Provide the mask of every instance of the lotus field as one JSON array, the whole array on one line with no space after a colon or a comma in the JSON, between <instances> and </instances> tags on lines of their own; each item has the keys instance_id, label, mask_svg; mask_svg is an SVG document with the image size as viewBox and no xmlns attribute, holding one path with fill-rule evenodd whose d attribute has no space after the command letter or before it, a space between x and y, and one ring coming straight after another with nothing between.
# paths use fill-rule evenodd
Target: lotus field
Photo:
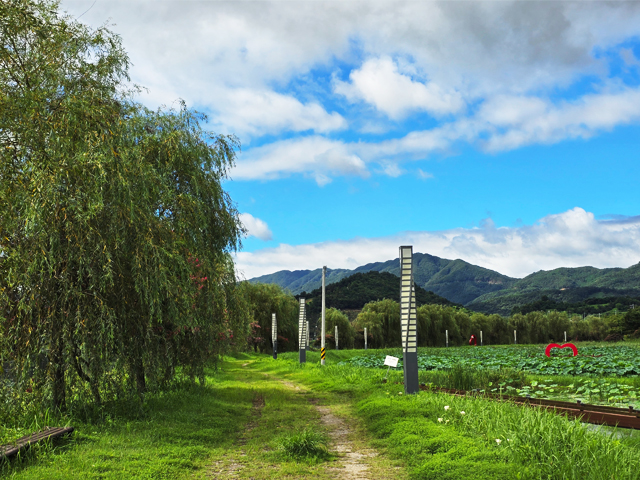
<instances>
[{"instance_id":1,"label":"lotus field","mask_svg":"<svg viewBox=\"0 0 640 480\"><path fill-rule=\"evenodd\" d=\"M430 348L419 349L418 362L422 382L439 386L464 389L476 389L480 392L501 393L552 399L575 400L596 404L623 406L631 404L637 407L640 396L640 344L620 345L588 344L578 346L578 355L574 357L570 348L552 349L550 358L544 354L546 345L526 345L470 347ZM400 349L362 353L343 362L343 363L366 368L387 368L383 365L386 355L393 355L400 358L397 370L402 369L402 353Z\"/></svg>"}]
</instances>

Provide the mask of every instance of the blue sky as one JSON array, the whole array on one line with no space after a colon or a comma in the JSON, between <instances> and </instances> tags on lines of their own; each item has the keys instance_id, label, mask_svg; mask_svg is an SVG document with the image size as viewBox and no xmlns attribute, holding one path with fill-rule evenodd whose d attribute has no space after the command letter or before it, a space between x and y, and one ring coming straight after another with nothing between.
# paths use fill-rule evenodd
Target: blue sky
<instances>
[{"instance_id":1,"label":"blue sky","mask_svg":"<svg viewBox=\"0 0 640 480\"><path fill-rule=\"evenodd\" d=\"M180 1L136 1L79 0L62 2L62 8L94 27L107 23L120 35L132 61L131 80L148 88L138 99L152 108L183 98L189 106L209 114L211 131L237 134L243 145L237 164L225 186L235 200L249 234L236 258L240 273L248 278L285 269L348 268L396 257L400 244L413 244L416 251L465 260L518 278L538 270L567 266L627 267L640 261L639 161L640 127L640 2L529 2L525 1L460 2Z\"/></svg>"}]
</instances>

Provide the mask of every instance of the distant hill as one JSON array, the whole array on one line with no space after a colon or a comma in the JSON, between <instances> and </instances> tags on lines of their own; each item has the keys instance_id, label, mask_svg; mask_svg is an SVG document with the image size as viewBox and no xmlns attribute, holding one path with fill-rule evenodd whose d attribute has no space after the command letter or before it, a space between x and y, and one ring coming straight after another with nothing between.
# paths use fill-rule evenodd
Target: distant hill
<instances>
[{"instance_id":1,"label":"distant hill","mask_svg":"<svg viewBox=\"0 0 640 480\"><path fill-rule=\"evenodd\" d=\"M627 268L608 268L600 269L593 267L561 268L533 273L522 279L516 279L482 267L476 266L462 260L449 260L426 254L414 253L414 278L417 285L452 302L480 312L508 315L513 311L534 311L530 309L554 309L588 313L592 311L606 311L630 304L640 304L640 263ZM316 270L282 271L249 280L253 282L276 283L296 294L303 291L310 292L321 286L321 269ZM367 264L352 270L343 269L327 270L326 284L331 285L358 273L375 272L399 275L399 259Z\"/></svg>"},{"instance_id":2,"label":"distant hill","mask_svg":"<svg viewBox=\"0 0 640 480\"><path fill-rule=\"evenodd\" d=\"M399 278L391 273L371 271L364 273L356 273L336 283L326 286L325 293L325 300L327 308L333 307L342 310L360 310L367 303L378 300L389 299L399 302L400 284ZM454 306L454 303L416 285L416 302L417 306L425 304L437 304ZM310 306L310 311L320 311L322 294L321 287L310 292L302 292Z\"/></svg>"},{"instance_id":3,"label":"distant hill","mask_svg":"<svg viewBox=\"0 0 640 480\"><path fill-rule=\"evenodd\" d=\"M449 260L426 254L414 253L414 277L416 284L427 290L458 304L465 304L484 294L501 290L510 286L518 280L488 269L470 264L462 260ZM321 286L321 268L316 270L282 271L250 279L249 282L275 283L295 294L305 291L309 292ZM356 273L364 273L372 271L389 273L398 276L400 270L399 259L367 264L352 270L335 270L327 269L326 286L335 283Z\"/></svg>"},{"instance_id":4,"label":"distant hill","mask_svg":"<svg viewBox=\"0 0 640 480\"><path fill-rule=\"evenodd\" d=\"M616 308L624 310L626 305L639 304L640 294L640 264L625 268L614 268L600 269L592 267L562 268L536 272L516 282L508 288L480 296L465 305L470 309L486 313L496 313L507 316L513 311L528 311L552 309L589 313L600 311L608 311ZM593 306L600 305L599 309Z\"/></svg>"}]
</instances>

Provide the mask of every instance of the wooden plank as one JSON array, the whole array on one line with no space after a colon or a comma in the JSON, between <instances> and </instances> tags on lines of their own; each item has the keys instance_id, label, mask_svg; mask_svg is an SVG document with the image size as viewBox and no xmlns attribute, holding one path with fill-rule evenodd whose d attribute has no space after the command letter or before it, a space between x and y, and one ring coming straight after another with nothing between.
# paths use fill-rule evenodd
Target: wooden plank
<instances>
[{"instance_id":1,"label":"wooden plank","mask_svg":"<svg viewBox=\"0 0 640 480\"><path fill-rule=\"evenodd\" d=\"M48 439L52 439L72 433L74 431L74 427L57 427L51 428L47 427L42 431L33 433L29 435L17 439L14 443L0 446L0 459L8 458L17 454L17 453L35 443Z\"/></svg>"}]
</instances>

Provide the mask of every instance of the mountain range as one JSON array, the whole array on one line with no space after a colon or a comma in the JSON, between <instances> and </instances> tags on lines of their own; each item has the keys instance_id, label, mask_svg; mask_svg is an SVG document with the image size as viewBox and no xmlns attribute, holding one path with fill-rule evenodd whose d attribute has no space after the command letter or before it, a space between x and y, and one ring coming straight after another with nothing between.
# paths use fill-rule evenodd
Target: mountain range
<instances>
[{"instance_id":1,"label":"mountain range","mask_svg":"<svg viewBox=\"0 0 640 480\"><path fill-rule=\"evenodd\" d=\"M510 277L489 269L471 264L460 259L450 260L423 253L414 253L414 278L417 285L456 304L461 304L472 310L507 315L516 307L536 302L543 296L557 302L572 303L583 302L588 299L621 297L640 300L640 263L627 268L610 268L600 269L593 267L559 268L548 271L538 271L520 279ZM311 270L283 271L250 279L249 282L275 283L295 294L311 291L321 287L322 269ZM399 259L367 264L352 270L344 269L327 269L326 284L332 284L358 273L374 272L385 272L399 276Z\"/></svg>"}]
</instances>

